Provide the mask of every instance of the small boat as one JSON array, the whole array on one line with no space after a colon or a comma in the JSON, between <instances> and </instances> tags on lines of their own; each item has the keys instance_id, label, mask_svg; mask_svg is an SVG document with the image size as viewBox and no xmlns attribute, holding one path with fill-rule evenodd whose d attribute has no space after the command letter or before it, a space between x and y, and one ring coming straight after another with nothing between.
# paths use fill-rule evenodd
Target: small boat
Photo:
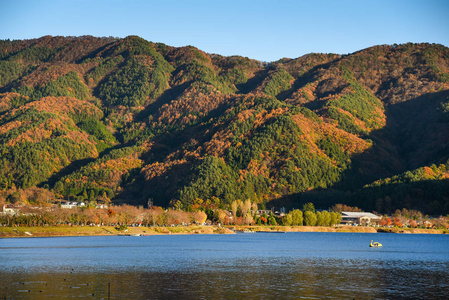
<instances>
[{"instance_id":1,"label":"small boat","mask_svg":"<svg viewBox=\"0 0 449 300\"><path fill-rule=\"evenodd\" d=\"M382 247L382 244L378 242L373 242L373 240L371 240L370 247Z\"/></svg>"}]
</instances>

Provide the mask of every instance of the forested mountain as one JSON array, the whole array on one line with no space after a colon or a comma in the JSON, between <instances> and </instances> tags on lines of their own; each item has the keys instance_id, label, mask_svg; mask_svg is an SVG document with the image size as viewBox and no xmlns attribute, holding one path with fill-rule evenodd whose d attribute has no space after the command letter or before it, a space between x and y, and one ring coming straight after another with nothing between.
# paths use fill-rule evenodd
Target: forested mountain
<instances>
[{"instance_id":1,"label":"forested mountain","mask_svg":"<svg viewBox=\"0 0 449 300\"><path fill-rule=\"evenodd\" d=\"M306 201L325 208L337 202L386 213L399 208L417 209L430 214L449 214L449 48L434 44L412 44L375 46L348 55L326 54L309 54L298 58L266 63L239 56L226 57L206 53L192 46L177 48L150 42L136 36L124 38L66 37L46 37L30 40L0 40L0 198L13 202L40 202L51 197L91 201L105 201L145 205L150 197L156 205L192 209L200 207L225 207L235 200L250 200L264 206L301 207Z\"/></svg>"}]
</instances>

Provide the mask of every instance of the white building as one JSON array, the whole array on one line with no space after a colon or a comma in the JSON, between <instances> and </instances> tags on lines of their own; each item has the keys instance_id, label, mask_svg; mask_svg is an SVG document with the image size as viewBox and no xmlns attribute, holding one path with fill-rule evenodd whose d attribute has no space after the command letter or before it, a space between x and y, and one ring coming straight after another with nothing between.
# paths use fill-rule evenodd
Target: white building
<instances>
[{"instance_id":1,"label":"white building","mask_svg":"<svg viewBox=\"0 0 449 300\"><path fill-rule=\"evenodd\" d=\"M5 215L14 215L18 213L18 209L13 206L9 204L4 204L2 210L2 214Z\"/></svg>"},{"instance_id":2,"label":"white building","mask_svg":"<svg viewBox=\"0 0 449 300\"><path fill-rule=\"evenodd\" d=\"M70 209L78 207L83 207L85 206L84 202L79 202L81 203L75 202L61 202L61 208L68 209Z\"/></svg>"},{"instance_id":3,"label":"white building","mask_svg":"<svg viewBox=\"0 0 449 300\"><path fill-rule=\"evenodd\" d=\"M366 226L367 225L378 224L378 223L381 219L380 217L374 214L365 212L341 212L342 218L341 224L350 225L354 224L358 225L362 225Z\"/></svg>"}]
</instances>

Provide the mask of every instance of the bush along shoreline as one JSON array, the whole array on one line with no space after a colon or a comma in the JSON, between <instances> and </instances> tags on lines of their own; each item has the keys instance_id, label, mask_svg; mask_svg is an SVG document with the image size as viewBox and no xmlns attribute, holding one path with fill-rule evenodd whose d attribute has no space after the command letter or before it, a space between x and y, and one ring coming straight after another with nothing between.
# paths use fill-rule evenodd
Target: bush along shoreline
<instances>
[{"instance_id":1,"label":"bush along shoreline","mask_svg":"<svg viewBox=\"0 0 449 300\"><path fill-rule=\"evenodd\" d=\"M193 211L185 211L175 208L169 209L153 206L149 209L129 205L111 206L86 206L50 205L37 207L29 206L13 206L8 203L2 205L3 210L0 214L0 237L41 236L60 236L109 235L119 234L130 235L174 234L256 232L354 232L415 233L449 233L449 224L448 217L441 216L436 218L422 215L419 211L403 209L397 211L391 215L377 215L370 213L365 213L356 207L352 207L340 204L334 206L328 211L317 211L312 203L305 203L301 209L294 209L286 213L270 210L262 210L254 203L248 200L231 202L230 210L216 208L212 206L196 206ZM369 221L341 219L350 213L368 215L374 217Z\"/></svg>"}]
</instances>

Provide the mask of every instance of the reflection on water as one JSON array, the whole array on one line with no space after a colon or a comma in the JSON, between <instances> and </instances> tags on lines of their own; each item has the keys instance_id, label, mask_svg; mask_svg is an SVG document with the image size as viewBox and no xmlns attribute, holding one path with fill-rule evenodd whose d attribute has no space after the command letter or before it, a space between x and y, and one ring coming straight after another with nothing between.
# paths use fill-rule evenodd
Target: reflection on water
<instances>
[{"instance_id":1,"label":"reflection on water","mask_svg":"<svg viewBox=\"0 0 449 300\"><path fill-rule=\"evenodd\" d=\"M449 236L413 235L387 235L323 233L289 233L285 234L264 234L219 236L213 235L132 237L39 238L27 239L0 239L0 298L29 299L55 299L76 298L107 299L109 294L111 299L156 299L165 298L192 299L208 299L311 298L364 299L381 298L449 298ZM369 249L368 244L373 238L383 243L384 247L380 249Z\"/></svg>"}]
</instances>

